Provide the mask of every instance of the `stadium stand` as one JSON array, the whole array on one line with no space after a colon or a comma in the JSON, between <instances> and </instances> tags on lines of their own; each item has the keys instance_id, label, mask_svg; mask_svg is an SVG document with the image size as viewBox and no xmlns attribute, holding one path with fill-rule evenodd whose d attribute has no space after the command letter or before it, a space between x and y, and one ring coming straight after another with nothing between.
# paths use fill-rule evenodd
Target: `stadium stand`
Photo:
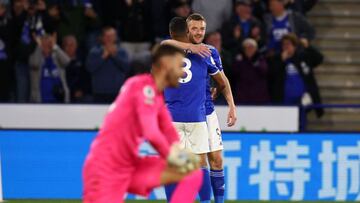
<instances>
[{"instance_id":1,"label":"stadium stand","mask_svg":"<svg viewBox=\"0 0 360 203\"><path fill-rule=\"evenodd\" d=\"M133 45L144 43L148 48L150 43L152 47L162 40L167 38L167 23L174 16L185 16L200 8L202 1L178 0L140 1L111 0L107 1L87 0L66 1L48 0L14 0L8 1L0 0L0 37L1 41L0 63L3 68L0 73L0 102L11 103L30 103L30 92L31 82L28 61L36 46L36 36L57 33L57 44L63 44L64 37L71 35L76 37L78 46L76 61L71 63L67 71L68 86L71 91L71 103L94 103L94 89L90 84L89 73L85 73L86 65L86 59L91 49L99 44L99 37L104 26L113 26L119 34L119 46L127 50L132 49L130 56L137 52ZM287 5L287 9L292 10L296 19L306 18L315 28L316 36L314 41L309 41L311 45L319 48L325 56L325 63L314 71L319 84L323 104L358 104L360 97L360 85L358 81L359 49L360 30L358 21L359 15L357 11L360 7L357 0L329 0L309 1L277 0ZM269 23L269 5L268 1L242 0L234 0L232 17L227 22L224 17L222 29L217 31L222 34L222 55L226 73L234 87L239 80L231 70L243 56L242 43L247 37L255 38L258 44L260 54L269 59L268 40L265 23ZM333 130L356 129L360 120L358 108L345 108L325 108L325 114L322 118L318 118L313 114L308 114L308 125L310 130L335 129ZM151 50L147 49L139 52L138 57L130 57L130 69L125 77L148 71L148 54ZM238 15L245 10L241 5L252 5L252 16L251 33L248 29L246 23L238 23L237 18L247 18L246 15ZM76 98L74 85L83 88ZM213 7L202 5L201 9L214 9ZM275 104L272 100L259 105ZM81 71L73 71L76 66L83 68ZM120 15L118 9L122 10L124 15ZM224 100L220 99L218 104L223 104ZM61 103L65 99L61 98L57 103Z\"/></svg>"},{"instance_id":2,"label":"stadium stand","mask_svg":"<svg viewBox=\"0 0 360 203\"><path fill-rule=\"evenodd\" d=\"M325 63L316 70L316 74L324 103L329 104L359 104L360 98L359 67L360 62L359 57L360 45L358 41L360 39L359 16L358 10L360 6L357 0L321 0L308 15L310 22L316 27L317 35L314 44L320 48L325 56ZM309 115L309 129L318 130L337 130L339 131L349 129L358 129L359 113L359 109L353 108L339 108L335 109L327 109L324 117L320 119L316 119L313 115Z\"/></svg>"}]
</instances>

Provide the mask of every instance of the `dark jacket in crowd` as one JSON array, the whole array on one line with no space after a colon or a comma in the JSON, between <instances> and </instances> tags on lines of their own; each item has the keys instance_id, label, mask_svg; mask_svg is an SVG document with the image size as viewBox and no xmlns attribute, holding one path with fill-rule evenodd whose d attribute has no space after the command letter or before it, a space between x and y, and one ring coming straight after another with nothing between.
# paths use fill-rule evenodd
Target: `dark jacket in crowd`
<instances>
[{"instance_id":1,"label":"dark jacket in crowd","mask_svg":"<svg viewBox=\"0 0 360 203\"><path fill-rule=\"evenodd\" d=\"M314 39L315 37L315 30L310 24L306 18L301 14L297 12L289 11L288 11L290 27L291 28L291 32L296 34L299 38L305 38L309 40L309 41ZM271 31L272 27L272 24L273 16L269 13L264 16L264 21L266 29L266 33L269 35Z\"/></svg>"},{"instance_id":2,"label":"dark jacket in crowd","mask_svg":"<svg viewBox=\"0 0 360 203\"><path fill-rule=\"evenodd\" d=\"M265 58L257 54L251 59L241 55L238 56L236 61L233 67L232 73L232 77L234 80L234 84L233 89L234 99L236 104L257 104L261 105L268 104L270 101L268 89L268 66Z\"/></svg>"},{"instance_id":3,"label":"dark jacket in crowd","mask_svg":"<svg viewBox=\"0 0 360 203\"><path fill-rule=\"evenodd\" d=\"M223 46L234 53L237 53L242 50L242 42L247 38L254 38L251 34L252 29L258 26L261 30L261 38L264 39L266 35L264 31L264 28L262 24L259 20L254 17L249 20L250 26L248 37L243 29L241 29L241 37L237 40L234 36L234 31L235 27L239 25L239 21L238 16L233 16L229 21L225 22L221 30L222 38L223 42ZM258 40L259 47L261 47L262 40L260 40L259 42Z\"/></svg>"},{"instance_id":4,"label":"dark jacket in crowd","mask_svg":"<svg viewBox=\"0 0 360 203\"><path fill-rule=\"evenodd\" d=\"M15 42L15 51L14 53L16 57L16 61L21 63L28 64L29 59L30 55L34 52L36 47L36 43L33 37L33 34L39 34L36 32L42 32L39 30L37 30L36 26L40 21L41 23L41 15L29 16L26 11L23 12L23 13L18 16L14 17L14 34L16 38Z\"/></svg>"},{"instance_id":5,"label":"dark jacket in crowd","mask_svg":"<svg viewBox=\"0 0 360 203\"><path fill-rule=\"evenodd\" d=\"M253 7L252 11L254 12L252 12L255 17L260 20L263 21L264 17L264 15L268 13L269 12L268 5L268 1L262 0L258 0L260 1L252 1L252 9Z\"/></svg>"},{"instance_id":6,"label":"dark jacket in crowd","mask_svg":"<svg viewBox=\"0 0 360 203\"><path fill-rule=\"evenodd\" d=\"M9 101L10 97L10 93L13 87L14 83L14 68L13 70L14 63L13 58L14 38L11 19L7 16L4 16L0 17L0 102L5 102Z\"/></svg>"},{"instance_id":7,"label":"dark jacket in crowd","mask_svg":"<svg viewBox=\"0 0 360 203\"><path fill-rule=\"evenodd\" d=\"M126 77L129 70L128 60L127 53L122 49L118 47L118 52L115 57L111 56L109 58L105 59L102 58L103 50L103 46L97 46L92 49L87 57L86 68L89 72L91 76L92 82L92 90L93 94L116 95L120 89L124 82Z\"/></svg>"},{"instance_id":8,"label":"dark jacket in crowd","mask_svg":"<svg viewBox=\"0 0 360 203\"><path fill-rule=\"evenodd\" d=\"M322 104L318 85L314 75L314 69L322 63L324 58L322 54L315 48L310 46L309 48L303 49L299 48L295 54L292 59L293 63L304 82L307 91L310 95L314 104ZM280 54L275 56L269 61L270 73L269 79L270 93L271 99L273 103L278 104L283 104L284 98L284 92L286 76L286 63L282 59ZM324 114L323 109L317 109L316 113L320 117Z\"/></svg>"},{"instance_id":9,"label":"dark jacket in crowd","mask_svg":"<svg viewBox=\"0 0 360 203\"><path fill-rule=\"evenodd\" d=\"M86 70L83 61L82 61L78 59L72 59L66 68L66 77L69 89L70 89L71 102L84 102L84 100L85 96L90 94L91 92L91 79L89 74ZM81 95L77 95L80 91Z\"/></svg>"}]
</instances>

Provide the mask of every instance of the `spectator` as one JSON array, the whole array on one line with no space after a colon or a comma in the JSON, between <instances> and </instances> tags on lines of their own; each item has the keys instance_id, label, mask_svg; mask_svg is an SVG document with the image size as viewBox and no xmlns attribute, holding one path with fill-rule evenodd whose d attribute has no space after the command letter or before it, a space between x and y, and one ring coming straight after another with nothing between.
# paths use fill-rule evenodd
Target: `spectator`
<instances>
[{"instance_id":1,"label":"spectator","mask_svg":"<svg viewBox=\"0 0 360 203\"><path fill-rule=\"evenodd\" d=\"M256 40L259 47L262 51L265 44L263 39L264 37L262 25L260 21L255 18L252 14L251 1L249 0L237 0L235 3L235 14L228 22L224 23L222 31L223 31L223 36L225 47L231 48L235 55L237 53L242 50L242 44L243 40L250 37Z\"/></svg>"},{"instance_id":2,"label":"spectator","mask_svg":"<svg viewBox=\"0 0 360 203\"><path fill-rule=\"evenodd\" d=\"M321 100L317 83L313 71L318 66L323 62L323 55L318 50L313 47L308 45L303 48L299 47L299 41L295 34L288 34L283 37L281 42L282 44L282 53L275 56L270 63L270 91L272 102L277 104L296 105L321 104ZM320 117L323 113L322 109L318 109L316 114Z\"/></svg>"},{"instance_id":3,"label":"spectator","mask_svg":"<svg viewBox=\"0 0 360 203\"><path fill-rule=\"evenodd\" d=\"M213 32L220 29L223 23L230 19L232 12L233 5L232 0L221 0L221 2L217 3L209 2L209 0L194 0L192 4L192 8L194 12L200 13L205 17L207 24L207 33Z\"/></svg>"},{"instance_id":4,"label":"spectator","mask_svg":"<svg viewBox=\"0 0 360 203\"><path fill-rule=\"evenodd\" d=\"M236 61L233 67L233 76L235 81L234 88L234 99L236 104L255 104L259 105L268 104L270 100L268 88L268 66L264 57L257 52L257 42L253 39L249 38L243 41L243 54L236 57Z\"/></svg>"},{"instance_id":5,"label":"spectator","mask_svg":"<svg viewBox=\"0 0 360 203\"><path fill-rule=\"evenodd\" d=\"M136 60L141 61L145 61L149 60L151 54L150 51L151 46L151 42L153 38L152 28L151 7L151 2L142 0L122 0L121 10L118 12L121 14L120 19L120 34L122 42L121 46L128 53L129 59L131 62Z\"/></svg>"},{"instance_id":6,"label":"spectator","mask_svg":"<svg viewBox=\"0 0 360 203\"><path fill-rule=\"evenodd\" d=\"M12 56L13 50L13 35L12 31L11 20L7 11L7 6L4 2L0 1L0 102L9 102L11 97L11 92L13 89L13 79L14 81L13 74L13 54Z\"/></svg>"},{"instance_id":7,"label":"spectator","mask_svg":"<svg viewBox=\"0 0 360 203\"><path fill-rule=\"evenodd\" d=\"M218 32L211 32L213 33L209 33L206 37L205 42L206 43L215 47L220 54L224 71L225 75L229 77L232 75L231 70L232 62L232 58L233 58L230 52L224 48L223 49L222 42L222 37L220 33ZM231 80L230 77L229 79Z\"/></svg>"},{"instance_id":8,"label":"spectator","mask_svg":"<svg viewBox=\"0 0 360 203\"><path fill-rule=\"evenodd\" d=\"M110 103L114 100L117 95L120 88L123 84L129 70L128 65L128 60L126 52L118 46L117 41L116 43L117 37L116 39L117 34L115 29L111 27L107 27L103 29L102 35L101 46L97 46L92 49L87 57L86 68L90 72L92 80L92 90L95 102L98 103Z\"/></svg>"},{"instance_id":9,"label":"spectator","mask_svg":"<svg viewBox=\"0 0 360 203\"><path fill-rule=\"evenodd\" d=\"M232 62L232 53L222 47L222 37L220 33L218 32L211 32L213 33L209 33L206 37L205 42L206 43L215 47L220 54L221 59L222 63L223 70L226 76L228 77L230 84L232 84L232 74L231 70ZM216 104L227 104L226 100L222 94L220 94L218 98L215 100Z\"/></svg>"},{"instance_id":10,"label":"spectator","mask_svg":"<svg viewBox=\"0 0 360 203\"><path fill-rule=\"evenodd\" d=\"M95 9L99 9L98 1L92 0L93 1L88 0L84 0L85 2L84 6L85 6L84 10L85 20L85 26L86 40L85 44L87 49L90 50L90 49L98 44L98 37L100 36L101 32L101 28L102 24L101 19L98 13L99 11Z\"/></svg>"},{"instance_id":11,"label":"spectator","mask_svg":"<svg viewBox=\"0 0 360 203\"><path fill-rule=\"evenodd\" d=\"M67 86L66 79L65 67L70 63L70 59L56 43L56 33L52 35L46 35L37 38L37 48L31 56L29 62L31 70L31 101L38 103L60 103L64 102L66 103L70 102L70 97L69 90Z\"/></svg>"},{"instance_id":12,"label":"spectator","mask_svg":"<svg viewBox=\"0 0 360 203\"><path fill-rule=\"evenodd\" d=\"M86 70L82 61L78 56L77 52L78 48L78 43L74 35L69 35L64 37L63 41L63 45L62 47L64 51L70 58L70 62L66 68L66 77L68 86L70 90L71 102L76 103L81 103L89 101L89 96L91 88L90 75Z\"/></svg>"},{"instance_id":13,"label":"spectator","mask_svg":"<svg viewBox=\"0 0 360 203\"><path fill-rule=\"evenodd\" d=\"M167 39L170 38L168 24L172 18L177 17L181 17L186 18L191 14L192 14L191 6L191 2L188 0L170 0L166 2L166 6L162 9L166 9L170 12L166 13L162 12L162 16L161 17L159 13L159 8L155 8L155 12L153 12L153 21L158 23L153 23L156 28L155 33L158 33L157 29L158 30L160 26L158 22L160 22L161 24L164 20L165 21L165 25L164 22L161 27L163 31L162 38L158 39L158 37L155 42L160 43L163 39ZM154 1L157 2L161 2L160 0L158 1ZM158 34L155 35L158 36Z\"/></svg>"},{"instance_id":14,"label":"spectator","mask_svg":"<svg viewBox=\"0 0 360 203\"><path fill-rule=\"evenodd\" d=\"M14 55L16 56L15 74L16 78L16 96L18 102L28 102L30 97L30 73L28 61L29 61L29 57L34 50L36 46L35 42L34 37L44 35L45 31L43 27L43 24L41 16L39 12L44 10L44 1L30 1L30 4L26 1L19 0L15 0L13 5L14 15L14 34L16 38L15 43Z\"/></svg>"},{"instance_id":15,"label":"spectator","mask_svg":"<svg viewBox=\"0 0 360 203\"><path fill-rule=\"evenodd\" d=\"M192 12L190 2L187 0L173 0L175 1L170 1L171 9L172 14L171 19L174 17L180 17L187 18Z\"/></svg>"},{"instance_id":16,"label":"spectator","mask_svg":"<svg viewBox=\"0 0 360 203\"><path fill-rule=\"evenodd\" d=\"M305 17L298 13L286 10L285 7L286 0L270 0L269 5L271 13L266 15L264 21L266 25L266 30L268 38L268 48L271 53L279 53L281 50L281 40L283 36L289 33L294 33L299 36L302 43L308 44L310 40L314 39L315 36L315 32L313 28L305 18Z\"/></svg>"}]
</instances>

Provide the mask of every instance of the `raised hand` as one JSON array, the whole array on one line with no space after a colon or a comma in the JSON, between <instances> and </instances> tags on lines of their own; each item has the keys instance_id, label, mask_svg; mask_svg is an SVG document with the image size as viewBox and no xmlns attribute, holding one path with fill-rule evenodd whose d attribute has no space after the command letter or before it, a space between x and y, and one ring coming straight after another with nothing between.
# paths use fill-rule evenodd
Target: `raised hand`
<instances>
[{"instance_id":1,"label":"raised hand","mask_svg":"<svg viewBox=\"0 0 360 203\"><path fill-rule=\"evenodd\" d=\"M206 45L200 44L191 44L189 48L192 53L197 54L203 57L207 57L211 55L211 51L210 50Z\"/></svg>"}]
</instances>

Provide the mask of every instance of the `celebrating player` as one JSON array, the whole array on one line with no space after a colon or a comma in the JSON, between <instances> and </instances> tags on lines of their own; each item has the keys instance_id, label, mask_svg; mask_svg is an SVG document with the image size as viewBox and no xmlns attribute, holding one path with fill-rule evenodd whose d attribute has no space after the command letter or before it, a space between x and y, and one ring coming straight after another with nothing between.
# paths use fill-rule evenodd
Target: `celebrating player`
<instances>
[{"instance_id":1,"label":"celebrating player","mask_svg":"<svg viewBox=\"0 0 360 203\"><path fill-rule=\"evenodd\" d=\"M169 113L165 105L162 92L167 87L177 87L179 78L183 75L182 67L184 55L182 50L168 45L162 45L153 53L152 73L133 77L127 80L115 102L111 106L99 133L92 145L84 166L83 174L84 188L83 198L84 203L122 203L126 192L147 196L152 189L161 185L179 182L178 186L172 198L171 203L189 203L194 201L202 182L203 172L197 169L199 159L192 153L180 149L178 144L179 136L174 127ZM147 156L141 158L138 154L139 146L146 139L158 152L161 156Z\"/></svg>"},{"instance_id":2,"label":"celebrating player","mask_svg":"<svg viewBox=\"0 0 360 203\"><path fill-rule=\"evenodd\" d=\"M220 127L216 113L213 101L221 90L215 88L211 91L210 77L207 78L206 97L206 118L209 136L209 146L210 150L207 154L211 171L210 174L205 171L205 176L203 185L200 193L203 192L203 202L210 202L210 188L212 187L215 200L215 203L224 203L224 193L225 185L222 153L223 147ZM204 39L206 26L205 18L199 14L192 14L187 19L187 23L189 31L188 37L192 44L182 42L174 40L166 40L163 44L170 44L183 49L189 49L201 54L201 55L208 54L203 50L201 45ZM236 109L233 98L229 81L223 71L221 59L219 53L214 47L207 45L210 51L211 55L225 82L225 87L222 93L226 99L229 106L229 110L227 122L228 126L233 126L236 121ZM210 175L211 183L207 181L206 174ZM194 47L193 44L199 45ZM208 190L208 193L204 192Z\"/></svg>"},{"instance_id":3,"label":"celebrating player","mask_svg":"<svg viewBox=\"0 0 360 203\"><path fill-rule=\"evenodd\" d=\"M206 110L205 106L206 98L206 86L209 73L217 83L220 92L225 86L223 78L218 69L212 57L202 57L196 54L188 54L184 61L185 65L184 70L186 76L180 79L180 87L177 89L166 89L165 94L166 102L174 120L174 123L180 135L182 147L190 149L193 153L201 155L201 166L203 166L204 178L204 183L202 188L200 191L200 198L201 202L210 202L211 185L210 182L209 170L207 169L206 154L210 152L210 146L209 142L212 138L209 137L208 128L206 122ZM185 19L176 17L172 19L169 26L170 34L173 40L192 45L189 40L188 31L188 25ZM168 199L171 199L172 192L176 186L173 185L165 187ZM199 30L204 36L205 32L205 27L201 27ZM206 55L207 46L205 52L201 55ZM189 47L190 50L194 45ZM218 135L215 139L219 139Z\"/></svg>"}]
</instances>

